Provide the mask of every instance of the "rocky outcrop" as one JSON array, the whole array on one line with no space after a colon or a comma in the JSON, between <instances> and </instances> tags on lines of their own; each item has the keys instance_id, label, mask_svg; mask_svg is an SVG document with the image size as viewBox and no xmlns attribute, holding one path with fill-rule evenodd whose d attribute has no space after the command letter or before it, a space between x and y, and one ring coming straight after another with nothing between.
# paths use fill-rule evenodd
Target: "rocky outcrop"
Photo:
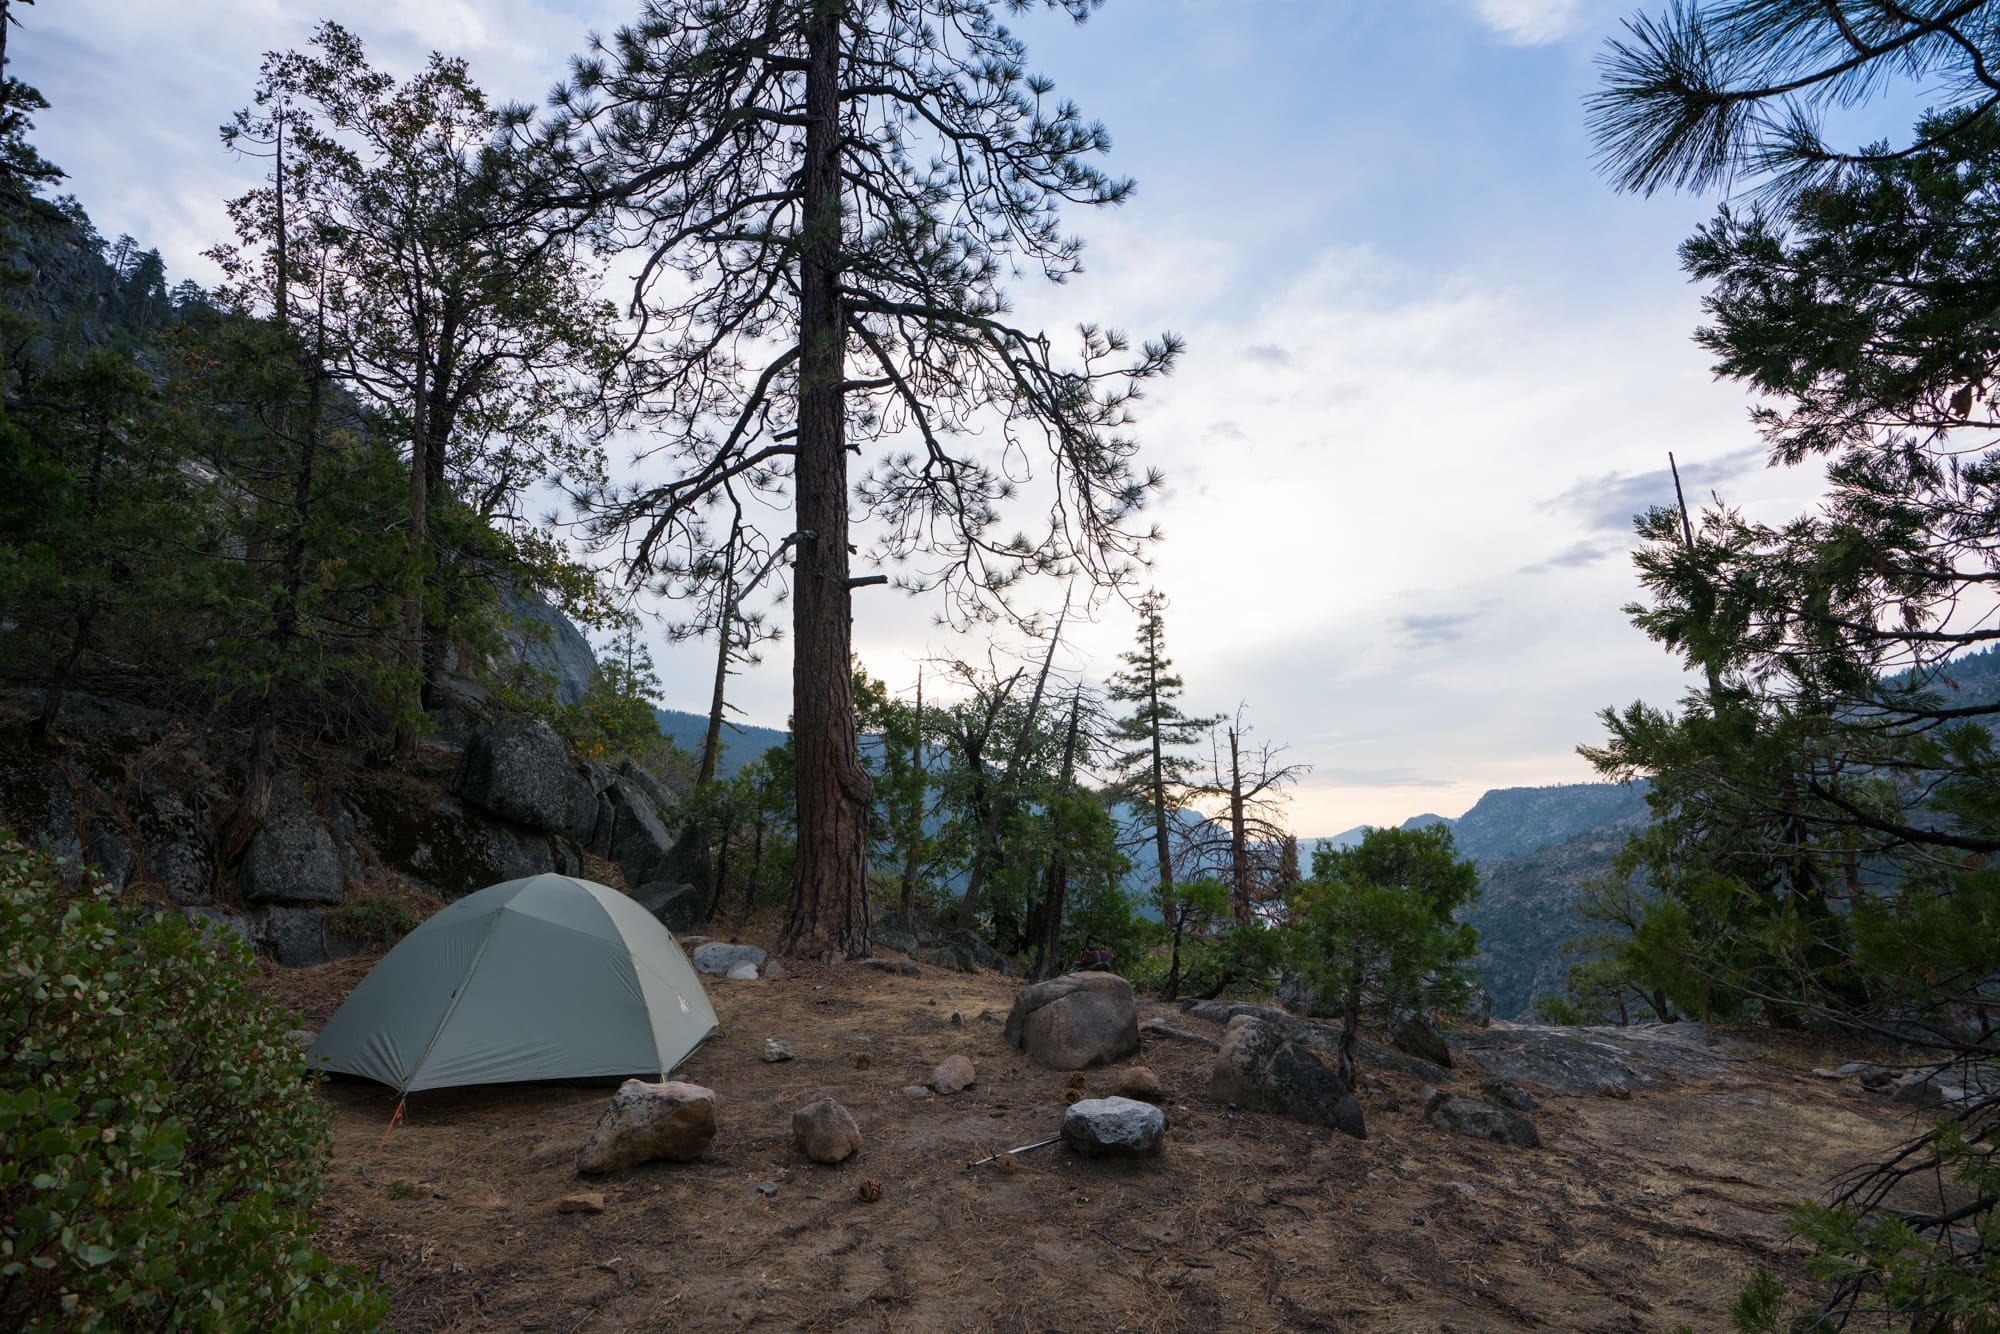
<instances>
[{"instance_id":1,"label":"rocky outcrop","mask_svg":"<svg viewBox=\"0 0 2000 1334\"><path fill-rule=\"evenodd\" d=\"M1225 1025L1241 1015L1249 1015L1278 1028L1291 1040L1330 1058L1337 1056L1340 1032L1334 1026L1303 1019L1274 1008L1242 1002L1205 1001L1191 1003L1185 1007L1190 1016ZM1355 1051L1357 1066L1395 1071L1434 1083L1443 1083L1451 1077L1448 1069L1357 1036Z\"/></svg>"},{"instance_id":2,"label":"rocky outcrop","mask_svg":"<svg viewBox=\"0 0 2000 1334\"><path fill-rule=\"evenodd\" d=\"M1060 1125L1060 1137L1070 1148L1087 1157L1144 1158L1160 1154L1168 1121L1158 1106L1122 1097L1082 1100L1068 1107Z\"/></svg>"},{"instance_id":3,"label":"rocky outcrop","mask_svg":"<svg viewBox=\"0 0 2000 1334\"><path fill-rule=\"evenodd\" d=\"M692 1162L703 1155L716 1133L715 1094L707 1087L676 1081L653 1083L635 1079L624 1082L612 1099L577 1158L578 1174L594 1174L625 1169L650 1161Z\"/></svg>"},{"instance_id":4,"label":"rocky outcrop","mask_svg":"<svg viewBox=\"0 0 2000 1334\"><path fill-rule=\"evenodd\" d=\"M509 637L510 657L551 678L556 699L565 704L580 703L597 671L595 655L587 639L562 612L537 593L509 590L502 593L499 603L501 611L516 625Z\"/></svg>"},{"instance_id":5,"label":"rocky outcrop","mask_svg":"<svg viewBox=\"0 0 2000 1334\"><path fill-rule=\"evenodd\" d=\"M1137 1053L1141 1048L1133 989L1127 980L1110 973L1072 973L1028 987L1017 995L1004 1027L1007 1042L1041 1064L1060 1070L1074 1070L1121 1061Z\"/></svg>"},{"instance_id":6,"label":"rocky outcrop","mask_svg":"<svg viewBox=\"0 0 2000 1334\"><path fill-rule=\"evenodd\" d=\"M565 743L545 720L516 714L475 733L468 742L453 788L462 799L495 815L544 833L565 833L573 827L580 788Z\"/></svg>"},{"instance_id":7,"label":"rocky outcrop","mask_svg":"<svg viewBox=\"0 0 2000 1334\"><path fill-rule=\"evenodd\" d=\"M1563 1027L1495 1022L1490 1029L1455 1033L1451 1043L1488 1074L1563 1093L1599 1093L1622 1087L1628 1090L1664 1083L1679 1078L1708 1078L1725 1072L1732 1058L1710 1045L1708 1031L1700 1024L1617 1027Z\"/></svg>"},{"instance_id":8,"label":"rocky outcrop","mask_svg":"<svg viewBox=\"0 0 2000 1334\"><path fill-rule=\"evenodd\" d=\"M662 880L644 883L630 891L630 896L672 932L680 934L694 930L706 921L709 896L692 884Z\"/></svg>"},{"instance_id":9,"label":"rocky outcrop","mask_svg":"<svg viewBox=\"0 0 2000 1334\"><path fill-rule=\"evenodd\" d=\"M1328 1127L1357 1138L1366 1138L1363 1110L1338 1074L1326 1065L1308 1047L1292 1039L1281 1026L1252 1015L1239 1015L1228 1024L1212 1071L1208 1091L1211 1098L1252 1110L1265 1111L1307 1124Z\"/></svg>"},{"instance_id":10,"label":"rocky outcrop","mask_svg":"<svg viewBox=\"0 0 2000 1334\"><path fill-rule=\"evenodd\" d=\"M296 774L286 772L275 780L265 817L247 845L237 872L237 885L246 902L254 904L339 904L345 896L346 879L333 836L321 819Z\"/></svg>"},{"instance_id":11,"label":"rocky outcrop","mask_svg":"<svg viewBox=\"0 0 2000 1334\"><path fill-rule=\"evenodd\" d=\"M1453 1064L1452 1052L1423 1013L1407 1011L1393 1017L1391 1025L1391 1043L1398 1050L1417 1059L1444 1068L1450 1068Z\"/></svg>"}]
</instances>

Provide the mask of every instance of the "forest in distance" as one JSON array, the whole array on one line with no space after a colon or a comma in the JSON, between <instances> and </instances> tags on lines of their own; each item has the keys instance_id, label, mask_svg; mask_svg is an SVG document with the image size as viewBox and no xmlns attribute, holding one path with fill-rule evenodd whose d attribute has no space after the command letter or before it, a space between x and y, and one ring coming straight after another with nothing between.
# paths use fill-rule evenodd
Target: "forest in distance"
<instances>
[{"instance_id":1,"label":"forest in distance","mask_svg":"<svg viewBox=\"0 0 2000 1334\"><path fill-rule=\"evenodd\" d=\"M1204 349L1106 322L1048 331L1019 314L1021 290L1086 280L1074 217L1127 203L1135 185L1108 168L1111 135L1032 68L1010 4L984 0L644 0L536 105L496 97L447 49L408 69L377 62L365 32L328 19L251 70L218 146L240 186L205 257L218 282L179 277L145 238L103 236L38 137L38 121L78 116L17 76L47 7L0 0L0 1051L0 1133L23 1149L0 1166L0 1322L27 1328L375 1328L388 1298L315 1240L331 1124L296 1044L247 979L387 952L449 903L489 884L549 872L612 882L681 934L759 933L788 964L833 970L876 957L1044 983L1091 961L1153 1003L1277 1003L1328 1034L1313 1064L1356 1091L1371 1053L1483 1023L1729 1031L1859 1045L1952 1090L1903 1141L1796 1207L1789 1266L1761 1263L1732 1299L1738 1329L2000 1329L2000 623L2000 0L1704 0L1648 5L1605 40L1585 112L1599 175L1615 191L1713 198L1677 260L1702 299L1694 343L1752 408L1744 434L1774 469L1824 474L1810 508L1778 518L1686 493L1632 515L1630 626L1683 672L1678 700L1609 700L1576 748L1599 782L1491 790L1461 815L1302 836L1288 803L1313 770L1234 682L1183 678L1154 512L1168 478L1146 452L1146 396ZM934 609L949 645L894 688L854 649L856 593L884 586ZM1892 140L1849 142L1841 112L1919 88L1929 104ZM782 643L792 685L783 728L746 722L740 689ZM1113 613L1134 627L1113 661L1080 650L1077 630ZM657 651L699 644L704 678L662 684ZM1083 24L1102 0L1027 5Z\"/></svg>"}]
</instances>

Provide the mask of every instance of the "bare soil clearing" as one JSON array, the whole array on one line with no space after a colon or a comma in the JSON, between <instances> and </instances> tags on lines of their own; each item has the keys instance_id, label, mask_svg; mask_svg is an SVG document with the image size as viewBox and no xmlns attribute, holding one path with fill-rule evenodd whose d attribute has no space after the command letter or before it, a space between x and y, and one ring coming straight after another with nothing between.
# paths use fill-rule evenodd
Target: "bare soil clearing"
<instances>
[{"instance_id":1,"label":"bare soil clearing","mask_svg":"<svg viewBox=\"0 0 2000 1334\"><path fill-rule=\"evenodd\" d=\"M1529 1151L1462 1139L1425 1124L1417 1081L1390 1073L1364 1077L1365 1142L1205 1099L1211 1050L1149 1035L1143 1057L1169 1091L1167 1156L1153 1163L1084 1162L1059 1145L971 1171L971 1159L1054 1136L1074 1077L1038 1067L1007 1046L1000 1030L1018 983L924 969L920 977L790 963L783 981L710 981L723 1032L676 1076L716 1089L720 1130L707 1157L693 1165L656 1165L586 1182L574 1175L575 1156L609 1097L606 1087L509 1086L416 1094L392 1133L393 1091L359 1082L330 1084L336 1148L322 1207L325 1244L389 1285L398 1330L882 1329L887 1330L1647 1330L1727 1328L1727 1307L1752 1267L1796 1268L1783 1223L1790 1203L1917 1128L1911 1117L1856 1088L1791 1069L1801 1058L1733 1061L1720 1076L1614 1097L1546 1095L1534 1116L1546 1147ZM811 1165L791 1149L791 1111L823 1095L847 1105L867 1138L860 1155L836 1169ZM316 970L269 972L263 988L318 1028L370 965L362 958ZM954 1052L977 1064L977 1085L951 1097L906 1094ZM605 1195L603 1213L558 1213L558 1201L587 1189ZM1112 1092L1118 1068L1083 1072L1082 1097ZM1141 1007L1186 1031L1219 1032L1167 1005ZM757 1054L766 1036L786 1038L797 1059L768 1065Z\"/></svg>"}]
</instances>

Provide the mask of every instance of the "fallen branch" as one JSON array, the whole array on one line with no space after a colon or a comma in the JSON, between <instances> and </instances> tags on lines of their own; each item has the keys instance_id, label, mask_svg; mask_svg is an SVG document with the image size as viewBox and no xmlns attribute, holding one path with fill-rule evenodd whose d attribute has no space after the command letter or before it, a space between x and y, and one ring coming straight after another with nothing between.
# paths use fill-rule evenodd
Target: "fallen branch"
<instances>
[{"instance_id":1,"label":"fallen branch","mask_svg":"<svg viewBox=\"0 0 2000 1334\"><path fill-rule=\"evenodd\" d=\"M1148 1019L1142 1023L1141 1030L1143 1034L1192 1043L1212 1049L1219 1049L1219 1041L1205 1035L1176 1029L1157 1019Z\"/></svg>"}]
</instances>

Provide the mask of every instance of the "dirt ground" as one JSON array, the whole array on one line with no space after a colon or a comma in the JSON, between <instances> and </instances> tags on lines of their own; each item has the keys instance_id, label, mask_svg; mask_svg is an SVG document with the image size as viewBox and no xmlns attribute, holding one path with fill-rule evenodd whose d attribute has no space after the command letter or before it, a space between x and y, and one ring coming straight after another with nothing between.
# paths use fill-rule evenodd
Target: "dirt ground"
<instances>
[{"instance_id":1,"label":"dirt ground","mask_svg":"<svg viewBox=\"0 0 2000 1334\"><path fill-rule=\"evenodd\" d=\"M1142 1057L1170 1090L1168 1152L1156 1163L1083 1161L1058 1145L1021 1156L1012 1174L970 1160L1054 1135L1073 1077L1037 1067L1005 1043L1001 1025L1018 982L925 969L920 978L805 964L781 981L710 981L723 1032L677 1074L718 1092L720 1131L704 1160L581 1181L573 1160L609 1097L607 1087L496 1087L417 1094L392 1132L393 1092L361 1082L329 1084L336 1149L322 1208L324 1242L337 1257L375 1272L393 1294L392 1326L401 1330L855 1329L860 1330L1614 1330L1727 1329L1727 1307L1752 1267L1796 1268L1783 1223L1791 1203L1916 1127L1855 1085L1812 1078L1809 1055L1736 1063L1725 1077L1617 1098L1547 1096L1535 1116L1545 1147L1531 1151L1462 1139L1425 1124L1417 1081L1392 1074L1365 1079L1366 1142L1205 1099L1209 1049L1150 1037ZM825 1094L847 1104L867 1138L862 1153L837 1169L811 1165L790 1148L791 1110ZM317 1029L373 961L364 958L320 969L269 973L264 988ZM962 1095L917 1099L903 1093L953 1052L974 1060L979 1082ZM603 1214L558 1214L556 1201L584 1189L604 1192ZM756 1052L767 1035L788 1039L798 1059L765 1065ZM1144 1007L1187 1031L1218 1032L1169 1006ZM1111 1092L1117 1070L1082 1075L1088 1096ZM881 1184L878 1203L859 1197L864 1180Z\"/></svg>"}]
</instances>

